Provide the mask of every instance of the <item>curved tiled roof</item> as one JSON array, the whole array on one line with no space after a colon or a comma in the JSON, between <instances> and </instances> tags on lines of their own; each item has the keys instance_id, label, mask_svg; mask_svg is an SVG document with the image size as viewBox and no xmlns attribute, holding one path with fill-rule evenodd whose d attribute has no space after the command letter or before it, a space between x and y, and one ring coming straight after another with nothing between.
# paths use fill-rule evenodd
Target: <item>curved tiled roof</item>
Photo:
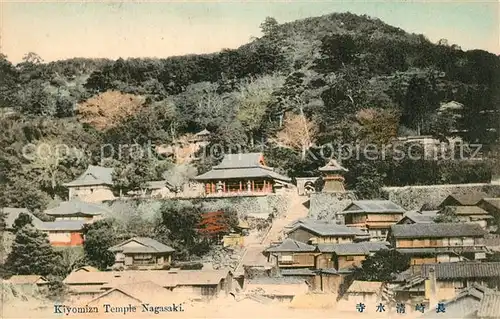
<instances>
[{"instance_id":1,"label":"curved tiled roof","mask_svg":"<svg viewBox=\"0 0 500 319\"><path fill-rule=\"evenodd\" d=\"M90 203L82 201L77 198L74 198L69 201L61 202L57 207L50 209L46 210L45 213L50 216L57 216L80 215L100 215L106 212L110 212L109 208L101 204L94 203Z\"/></svg>"},{"instance_id":2,"label":"curved tiled roof","mask_svg":"<svg viewBox=\"0 0 500 319\"><path fill-rule=\"evenodd\" d=\"M473 236L471 237L484 236L486 233L481 226L475 223L416 223L418 224L402 225L391 225L391 234L396 238L434 238L457 237L466 237Z\"/></svg>"},{"instance_id":3,"label":"curved tiled roof","mask_svg":"<svg viewBox=\"0 0 500 319\"><path fill-rule=\"evenodd\" d=\"M227 154L219 165L215 166L208 172L200 175L194 178L196 180L234 179L243 178L261 178L266 177L287 182L291 181L289 177L279 174L273 170L273 168L266 166L263 161L263 155L260 153L244 153L240 154Z\"/></svg>"},{"instance_id":4,"label":"curved tiled roof","mask_svg":"<svg viewBox=\"0 0 500 319\"><path fill-rule=\"evenodd\" d=\"M85 172L76 179L70 182L64 184L64 186L69 187L83 186L98 185L113 185L112 178L113 168L109 168L97 166L90 165Z\"/></svg>"}]
</instances>

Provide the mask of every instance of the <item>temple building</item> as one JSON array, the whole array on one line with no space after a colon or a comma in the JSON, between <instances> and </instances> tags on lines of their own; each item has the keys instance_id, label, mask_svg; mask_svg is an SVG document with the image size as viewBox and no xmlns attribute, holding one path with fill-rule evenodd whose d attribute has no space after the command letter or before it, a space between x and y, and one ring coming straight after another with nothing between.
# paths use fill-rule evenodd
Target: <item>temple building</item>
<instances>
[{"instance_id":1,"label":"temple building","mask_svg":"<svg viewBox=\"0 0 500 319\"><path fill-rule=\"evenodd\" d=\"M325 166L318 169L323 174L322 178L324 181L323 192L330 192L328 193L337 192L345 192L345 187L344 185L345 179L342 174L348 171L348 170L340 165L335 159L331 159L329 163Z\"/></svg>"},{"instance_id":2,"label":"temple building","mask_svg":"<svg viewBox=\"0 0 500 319\"><path fill-rule=\"evenodd\" d=\"M90 165L85 172L76 179L63 185L68 188L69 192L68 196L69 200L74 198L78 198L83 201L90 202L99 202L107 200L111 200L115 198L111 189L112 184L113 186L112 177L113 169L99 166Z\"/></svg>"},{"instance_id":3,"label":"temple building","mask_svg":"<svg viewBox=\"0 0 500 319\"><path fill-rule=\"evenodd\" d=\"M265 165L264 156L260 153L247 153L243 154L227 154L219 165L215 166L208 172L193 178L204 185L205 195L214 195L218 194L222 195L251 194L260 194L273 193L276 189L288 184L291 182L289 178L275 172L272 168Z\"/></svg>"}]
</instances>

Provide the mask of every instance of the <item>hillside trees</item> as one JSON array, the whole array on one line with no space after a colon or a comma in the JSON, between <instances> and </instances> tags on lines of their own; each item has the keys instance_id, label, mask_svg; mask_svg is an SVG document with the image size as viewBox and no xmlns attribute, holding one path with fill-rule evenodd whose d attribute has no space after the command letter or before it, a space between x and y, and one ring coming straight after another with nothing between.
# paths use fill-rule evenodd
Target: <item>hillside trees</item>
<instances>
[{"instance_id":1,"label":"hillside trees","mask_svg":"<svg viewBox=\"0 0 500 319\"><path fill-rule=\"evenodd\" d=\"M355 276L356 280L373 281L388 282L394 279L394 276L409 268L409 257L403 255L395 250L390 250L382 250L378 251L372 256L367 257L362 263L361 268L356 271Z\"/></svg>"},{"instance_id":2,"label":"hillside trees","mask_svg":"<svg viewBox=\"0 0 500 319\"><path fill-rule=\"evenodd\" d=\"M254 138L262 125L269 106L277 100L272 94L283 85L284 80L282 77L270 76L266 76L246 82L240 83L236 95L236 102L238 109L236 117L245 128L251 146L254 146Z\"/></svg>"},{"instance_id":3,"label":"hillside trees","mask_svg":"<svg viewBox=\"0 0 500 319\"><path fill-rule=\"evenodd\" d=\"M313 121L309 120L302 114L297 115L297 114L290 113L285 119L284 126L282 130L278 132L275 140L278 145L282 147L286 147L298 150L301 154L303 160L305 159L307 150L314 144L318 130L317 126Z\"/></svg>"},{"instance_id":4,"label":"hillside trees","mask_svg":"<svg viewBox=\"0 0 500 319\"><path fill-rule=\"evenodd\" d=\"M206 245L200 237L197 228L202 219L202 214L200 205L196 204L181 202L165 202L160 209L162 220L155 231L156 235L156 239L176 249L175 255L180 259L186 259L192 255L201 255L205 253Z\"/></svg>"},{"instance_id":5,"label":"hillside trees","mask_svg":"<svg viewBox=\"0 0 500 319\"><path fill-rule=\"evenodd\" d=\"M119 243L120 239L117 228L114 224L114 221L110 219L103 219L87 225L83 228L83 233L85 237L84 247L85 258L89 264L105 271L107 267L113 265L115 259L113 254L107 249Z\"/></svg>"},{"instance_id":6,"label":"hillside trees","mask_svg":"<svg viewBox=\"0 0 500 319\"><path fill-rule=\"evenodd\" d=\"M145 101L144 98L130 94L126 94L116 91L107 91L89 99L83 102L78 105L78 120L82 123L89 125L99 130L104 130L115 126L126 118L135 114L141 109Z\"/></svg>"},{"instance_id":7,"label":"hillside trees","mask_svg":"<svg viewBox=\"0 0 500 319\"><path fill-rule=\"evenodd\" d=\"M17 232L11 251L5 263L5 267L9 273L20 275L29 275L33 274L45 276L50 275L57 275L61 272L60 265L60 255L53 251L46 234L36 229L30 225L26 225Z\"/></svg>"}]
</instances>

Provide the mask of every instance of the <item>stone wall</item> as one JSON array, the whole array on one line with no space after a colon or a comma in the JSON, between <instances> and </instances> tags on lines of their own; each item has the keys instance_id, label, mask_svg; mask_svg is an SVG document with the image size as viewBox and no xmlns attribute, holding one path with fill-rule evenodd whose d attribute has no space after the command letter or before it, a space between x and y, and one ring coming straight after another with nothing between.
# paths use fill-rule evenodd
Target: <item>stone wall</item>
<instances>
[{"instance_id":1,"label":"stone wall","mask_svg":"<svg viewBox=\"0 0 500 319\"><path fill-rule=\"evenodd\" d=\"M276 216L285 213L288 206L288 202L285 196L275 194L271 194L266 196L250 196L246 197L242 196L222 198L204 198L201 200L204 207L208 210L216 211L217 210L229 206L233 207L237 211L240 218L249 217L264 219L267 219L272 213Z\"/></svg>"},{"instance_id":2,"label":"stone wall","mask_svg":"<svg viewBox=\"0 0 500 319\"><path fill-rule=\"evenodd\" d=\"M308 218L325 219L336 219L341 222L343 222L343 218L337 215L337 213L343 210L355 199L355 195L351 192L333 193L326 193L318 192L310 195L309 207L309 211Z\"/></svg>"},{"instance_id":3,"label":"stone wall","mask_svg":"<svg viewBox=\"0 0 500 319\"><path fill-rule=\"evenodd\" d=\"M488 184L450 184L446 185L428 185L416 186L394 187L385 187L381 190L384 192L384 197L390 200L408 210L413 210L420 209L422 205L426 204L433 208L437 207L446 197L452 194L465 194L473 192L483 192L489 195L487 197L500 197L500 185Z\"/></svg>"}]
</instances>

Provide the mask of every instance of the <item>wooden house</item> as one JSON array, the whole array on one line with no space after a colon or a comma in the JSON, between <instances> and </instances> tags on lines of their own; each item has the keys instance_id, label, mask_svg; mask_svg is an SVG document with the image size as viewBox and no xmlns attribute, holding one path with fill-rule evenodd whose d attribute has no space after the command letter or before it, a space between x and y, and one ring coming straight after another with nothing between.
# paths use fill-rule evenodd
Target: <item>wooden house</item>
<instances>
[{"instance_id":1,"label":"wooden house","mask_svg":"<svg viewBox=\"0 0 500 319\"><path fill-rule=\"evenodd\" d=\"M494 218L493 222L497 225L499 225L500 223L500 197L497 198L493 198L485 197L477 203L477 206L481 208ZM497 230L496 228L492 227L491 230Z\"/></svg>"},{"instance_id":2,"label":"wooden house","mask_svg":"<svg viewBox=\"0 0 500 319\"><path fill-rule=\"evenodd\" d=\"M484 244L484 237L486 233L479 225L472 223L419 223L417 224L393 225L387 239L398 252L409 255L411 259L411 265L416 264L440 262L452 262L470 259L482 259L486 258L486 250Z\"/></svg>"},{"instance_id":3,"label":"wooden house","mask_svg":"<svg viewBox=\"0 0 500 319\"><path fill-rule=\"evenodd\" d=\"M489 196L483 192L471 192L469 193L462 193L452 194L448 196L439 204L438 208L443 208L447 206L474 206L482 199Z\"/></svg>"},{"instance_id":4,"label":"wooden house","mask_svg":"<svg viewBox=\"0 0 500 319\"><path fill-rule=\"evenodd\" d=\"M227 154L219 165L213 167L210 171L195 177L195 180L205 185L205 195L236 195L240 194L255 195L263 195L275 192L277 186L284 184L288 184L292 181L287 177L277 173L273 168L266 166L264 158L262 153L242 153L238 154Z\"/></svg>"},{"instance_id":5,"label":"wooden house","mask_svg":"<svg viewBox=\"0 0 500 319\"><path fill-rule=\"evenodd\" d=\"M367 234L361 230L343 225L339 225L331 221L309 220L303 220L299 222L292 228L286 231L286 236L294 240L313 245L324 243L346 243L355 241L358 238L365 238Z\"/></svg>"},{"instance_id":6,"label":"wooden house","mask_svg":"<svg viewBox=\"0 0 500 319\"><path fill-rule=\"evenodd\" d=\"M49 284L49 280L43 276L37 275L12 275L8 280L8 282L14 285L21 286L30 286L43 287L48 285Z\"/></svg>"},{"instance_id":7,"label":"wooden house","mask_svg":"<svg viewBox=\"0 0 500 319\"><path fill-rule=\"evenodd\" d=\"M104 305L126 305L135 306L138 308L142 308L142 304L161 304L163 301L168 299L171 304L176 303L180 304L186 299L181 299L183 295L176 294L160 285L150 281L143 282L139 282L121 285L105 291L97 296L88 298L84 303L90 307L96 307L104 309Z\"/></svg>"},{"instance_id":8,"label":"wooden house","mask_svg":"<svg viewBox=\"0 0 500 319\"><path fill-rule=\"evenodd\" d=\"M420 318L432 319L445 318L453 319L458 318L477 318L476 315L485 296L492 294L492 290L480 285L473 285L459 292L455 297L446 299L441 301L444 305L445 309L445 313L437 313L434 307L429 307L428 311L419 317Z\"/></svg>"},{"instance_id":9,"label":"wooden house","mask_svg":"<svg viewBox=\"0 0 500 319\"><path fill-rule=\"evenodd\" d=\"M308 293L309 287L305 281L297 278L279 277L271 278L273 277L262 277L260 278L254 278L247 281L244 286L244 293L246 294L263 296L271 299L283 302L291 302L296 295L302 295Z\"/></svg>"},{"instance_id":10,"label":"wooden house","mask_svg":"<svg viewBox=\"0 0 500 319\"><path fill-rule=\"evenodd\" d=\"M404 214L402 219L397 222L396 224L405 224L426 223L433 223L434 219L437 215L438 211L412 211Z\"/></svg>"},{"instance_id":11,"label":"wooden house","mask_svg":"<svg viewBox=\"0 0 500 319\"><path fill-rule=\"evenodd\" d=\"M114 267L122 267L126 269L159 269L170 265L172 253L176 250L153 239L145 237L134 237L108 249L115 254L115 263Z\"/></svg>"},{"instance_id":12,"label":"wooden house","mask_svg":"<svg viewBox=\"0 0 500 319\"><path fill-rule=\"evenodd\" d=\"M403 217L405 210L398 205L388 200L355 200L340 213L344 215L345 225L351 227L355 227L368 232L370 236L371 240L386 240L387 233L391 226L397 223Z\"/></svg>"},{"instance_id":13,"label":"wooden house","mask_svg":"<svg viewBox=\"0 0 500 319\"><path fill-rule=\"evenodd\" d=\"M337 270L349 270L361 266L362 261L366 259L369 256L382 249L388 249L389 242L359 242L357 243L329 244L318 244L318 251L322 254L317 256L316 261L316 269L326 269L333 268Z\"/></svg>"},{"instance_id":14,"label":"wooden house","mask_svg":"<svg viewBox=\"0 0 500 319\"><path fill-rule=\"evenodd\" d=\"M87 202L99 202L107 200L111 200L115 198L111 189L113 184L112 177L113 169L99 166L90 165L85 172L76 179L62 185L68 188L69 192L68 196L70 200L76 197Z\"/></svg>"},{"instance_id":15,"label":"wooden house","mask_svg":"<svg viewBox=\"0 0 500 319\"><path fill-rule=\"evenodd\" d=\"M492 291L494 292L485 293L478 307L476 314L476 318L481 319L500 319L500 292L496 291Z\"/></svg>"},{"instance_id":16,"label":"wooden house","mask_svg":"<svg viewBox=\"0 0 500 319\"><path fill-rule=\"evenodd\" d=\"M472 222L477 223L485 229L488 229L496 224L493 222L495 221L494 217L477 204L488 195L482 192L472 192L465 194L452 194L445 198L439 205L440 213L447 211L454 213L461 222Z\"/></svg>"},{"instance_id":17,"label":"wooden house","mask_svg":"<svg viewBox=\"0 0 500 319\"><path fill-rule=\"evenodd\" d=\"M315 246L309 245L299 241L287 238L281 244L267 248L264 252L267 256L269 262L274 264L281 268L313 268L315 265L315 258L317 254Z\"/></svg>"},{"instance_id":18,"label":"wooden house","mask_svg":"<svg viewBox=\"0 0 500 319\"><path fill-rule=\"evenodd\" d=\"M131 270L126 271L72 272L64 279L63 283L67 285L71 294L77 296L85 298L90 297L96 297L109 290L115 288L128 284L135 284L145 282L152 282L175 293L184 294L189 294L201 298L212 298L223 294L227 294L231 291L233 278L232 273L227 270Z\"/></svg>"},{"instance_id":19,"label":"wooden house","mask_svg":"<svg viewBox=\"0 0 500 319\"><path fill-rule=\"evenodd\" d=\"M400 301L419 299L423 300L431 297L429 290L431 285L435 286L435 298L438 300L447 300L455 297L467 288L481 286L490 289L498 289L500 286L500 262L475 262L445 263L423 264L411 268L399 275L397 280L398 286L394 289L395 293L395 298ZM435 276L431 276L433 272Z\"/></svg>"}]
</instances>

